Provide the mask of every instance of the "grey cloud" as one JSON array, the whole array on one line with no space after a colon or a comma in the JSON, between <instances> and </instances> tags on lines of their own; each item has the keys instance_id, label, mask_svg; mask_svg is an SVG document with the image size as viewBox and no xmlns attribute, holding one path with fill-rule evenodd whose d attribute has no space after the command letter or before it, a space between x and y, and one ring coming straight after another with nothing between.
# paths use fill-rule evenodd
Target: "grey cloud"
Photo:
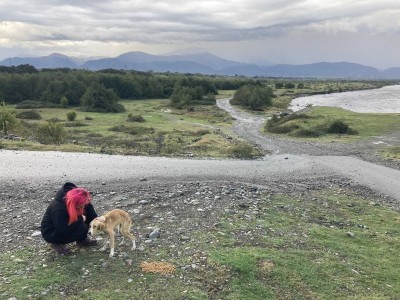
<instances>
[{"instance_id":1,"label":"grey cloud","mask_svg":"<svg viewBox=\"0 0 400 300\"><path fill-rule=\"evenodd\" d=\"M337 37L341 35L350 36L360 35L367 41L377 35L398 35L400 31L400 0L326 0L322 1L308 0L256 0L236 1L216 0L212 1L196 0L191 1L185 0L128 0L14 0L12 1L0 1L0 48L20 47L22 43L32 48L50 45L59 48L87 44L115 43L124 46L130 44L171 45L169 44L196 45L201 44L208 45L222 43L235 42L247 45L261 41L265 44L270 44L285 40L289 46L294 36L299 36L299 44L303 41L301 37L306 35L308 39L324 37L340 43L345 42ZM277 54L285 52L277 50Z\"/></svg>"}]
</instances>

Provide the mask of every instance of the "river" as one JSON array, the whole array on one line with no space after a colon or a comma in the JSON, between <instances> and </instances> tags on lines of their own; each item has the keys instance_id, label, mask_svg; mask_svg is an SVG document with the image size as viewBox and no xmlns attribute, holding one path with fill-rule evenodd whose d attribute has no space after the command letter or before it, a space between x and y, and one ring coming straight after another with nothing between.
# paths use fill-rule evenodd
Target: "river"
<instances>
[{"instance_id":1,"label":"river","mask_svg":"<svg viewBox=\"0 0 400 300\"><path fill-rule=\"evenodd\" d=\"M309 96L301 97L293 99L289 108L294 111L298 111L308 106L306 105L337 107L345 109L350 111L362 113L400 113L400 85L396 85L392 86L386 86L379 89L356 91Z\"/></svg>"}]
</instances>

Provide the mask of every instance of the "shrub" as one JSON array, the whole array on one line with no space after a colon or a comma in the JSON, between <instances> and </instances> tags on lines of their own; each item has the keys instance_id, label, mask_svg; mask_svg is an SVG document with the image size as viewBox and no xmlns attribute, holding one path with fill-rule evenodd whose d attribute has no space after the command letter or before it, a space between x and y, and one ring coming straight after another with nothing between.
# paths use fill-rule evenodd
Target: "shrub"
<instances>
[{"instance_id":1,"label":"shrub","mask_svg":"<svg viewBox=\"0 0 400 300\"><path fill-rule=\"evenodd\" d=\"M43 119L42 118L39 112L32 110L28 111L25 111L17 113L16 117L20 119L41 120L39 119Z\"/></svg>"},{"instance_id":2,"label":"shrub","mask_svg":"<svg viewBox=\"0 0 400 300\"><path fill-rule=\"evenodd\" d=\"M145 122L145 119L140 115L135 115L129 114L128 117L127 121L132 122Z\"/></svg>"},{"instance_id":3,"label":"shrub","mask_svg":"<svg viewBox=\"0 0 400 300\"><path fill-rule=\"evenodd\" d=\"M297 137L318 137L324 134L322 132L316 128L311 128L307 129L301 128L292 133L291 135Z\"/></svg>"},{"instance_id":4,"label":"shrub","mask_svg":"<svg viewBox=\"0 0 400 300\"><path fill-rule=\"evenodd\" d=\"M17 121L15 114L15 112L8 108L8 107L4 101L0 103L0 130L2 130L5 136L6 135L7 135L9 131L16 127L18 122Z\"/></svg>"},{"instance_id":5,"label":"shrub","mask_svg":"<svg viewBox=\"0 0 400 300\"><path fill-rule=\"evenodd\" d=\"M88 126L88 125L82 122L78 121L72 121L70 122L65 124L64 126L67 127L81 127Z\"/></svg>"},{"instance_id":6,"label":"shrub","mask_svg":"<svg viewBox=\"0 0 400 300\"><path fill-rule=\"evenodd\" d=\"M358 132L357 131L350 128L349 125L341 120L334 120L329 126L327 130L328 133L337 134L358 134Z\"/></svg>"},{"instance_id":7,"label":"shrub","mask_svg":"<svg viewBox=\"0 0 400 300\"><path fill-rule=\"evenodd\" d=\"M285 124L277 126L270 127L266 127L266 129L268 132L282 134L289 133L300 128L297 124L292 123L290 124Z\"/></svg>"},{"instance_id":8,"label":"shrub","mask_svg":"<svg viewBox=\"0 0 400 300\"><path fill-rule=\"evenodd\" d=\"M278 131L283 129L274 129L290 121L297 120L305 120L311 118L310 116L303 114L299 114L293 113L288 115L284 115L283 113L278 114L280 115L274 114L266 123L265 128L268 132L281 133L286 133L284 132L280 132ZM287 124L288 128L297 129L295 128L294 128L294 124L290 124L292 125L288 125ZM300 127L296 125L298 129Z\"/></svg>"},{"instance_id":9,"label":"shrub","mask_svg":"<svg viewBox=\"0 0 400 300\"><path fill-rule=\"evenodd\" d=\"M63 143L66 137L66 134L64 126L60 123L52 122L50 121L39 125L36 130L36 138L40 143L47 144L55 144L59 145L59 144Z\"/></svg>"},{"instance_id":10,"label":"shrub","mask_svg":"<svg viewBox=\"0 0 400 300\"><path fill-rule=\"evenodd\" d=\"M254 156L253 154L254 150L253 146L252 146L247 143L243 142L240 142L236 144L229 148L228 153L232 156L236 158L253 158Z\"/></svg>"},{"instance_id":11,"label":"shrub","mask_svg":"<svg viewBox=\"0 0 400 300\"><path fill-rule=\"evenodd\" d=\"M72 112L68 112L67 115L66 113L68 121L74 121L76 119L77 113L74 111L70 111Z\"/></svg>"}]
</instances>

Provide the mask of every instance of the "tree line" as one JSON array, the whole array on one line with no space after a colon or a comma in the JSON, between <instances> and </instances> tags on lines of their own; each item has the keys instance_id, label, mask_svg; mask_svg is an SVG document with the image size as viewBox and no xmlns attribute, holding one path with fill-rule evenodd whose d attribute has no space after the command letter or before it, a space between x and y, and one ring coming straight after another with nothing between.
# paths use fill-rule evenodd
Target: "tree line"
<instances>
[{"instance_id":1,"label":"tree line","mask_svg":"<svg viewBox=\"0 0 400 300\"><path fill-rule=\"evenodd\" d=\"M98 71L78 70L65 68L36 70L32 65L9 66L0 66L0 101L4 101L9 104L16 104L27 100L41 103L45 105L68 106L84 106L89 109L97 107L101 111L105 110L116 111L120 109L115 104L120 99L171 98L171 104L180 107L190 105L197 101L201 103L213 103L212 95L216 95L218 90L235 90L244 85L253 83L254 79L248 78L169 73L162 73L127 71L108 69ZM107 99L111 100L111 106L107 103Z\"/></svg>"}]
</instances>

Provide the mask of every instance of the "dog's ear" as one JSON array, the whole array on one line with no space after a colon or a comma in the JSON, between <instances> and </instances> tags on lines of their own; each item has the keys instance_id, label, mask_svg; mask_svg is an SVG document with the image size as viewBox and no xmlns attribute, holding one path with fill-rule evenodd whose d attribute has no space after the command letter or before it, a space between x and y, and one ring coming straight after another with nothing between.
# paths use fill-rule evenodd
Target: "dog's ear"
<instances>
[{"instance_id":1,"label":"dog's ear","mask_svg":"<svg viewBox=\"0 0 400 300\"><path fill-rule=\"evenodd\" d=\"M104 223L99 223L97 227L99 230L104 230L105 228L106 227Z\"/></svg>"},{"instance_id":2,"label":"dog's ear","mask_svg":"<svg viewBox=\"0 0 400 300\"><path fill-rule=\"evenodd\" d=\"M95 218L101 222L105 222L106 218L104 216L100 216L100 217Z\"/></svg>"}]
</instances>

